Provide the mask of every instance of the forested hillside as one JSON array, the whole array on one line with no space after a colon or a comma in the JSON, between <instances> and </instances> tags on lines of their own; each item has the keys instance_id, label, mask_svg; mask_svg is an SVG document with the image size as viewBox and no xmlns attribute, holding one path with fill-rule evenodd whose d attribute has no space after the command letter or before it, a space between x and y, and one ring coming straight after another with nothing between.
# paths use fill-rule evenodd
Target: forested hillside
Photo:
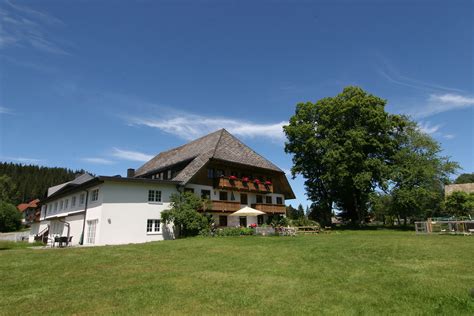
<instances>
[{"instance_id":1,"label":"forested hillside","mask_svg":"<svg viewBox=\"0 0 474 316\"><path fill-rule=\"evenodd\" d=\"M76 174L86 172L83 170L74 171L70 169L55 167L54 168L31 165L26 165L2 162L0 162L0 190L4 191L1 196L6 199L11 203L16 205L22 202L26 202L36 198L43 198L46 192L48 187L72 180L74 179Z\"/></svg>"}]
</instances>

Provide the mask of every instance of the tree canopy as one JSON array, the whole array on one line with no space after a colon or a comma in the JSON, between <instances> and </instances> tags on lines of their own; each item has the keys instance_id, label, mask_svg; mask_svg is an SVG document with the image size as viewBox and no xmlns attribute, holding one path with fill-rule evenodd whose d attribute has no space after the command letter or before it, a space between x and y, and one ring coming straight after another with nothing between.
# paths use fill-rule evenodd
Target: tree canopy
<instances>
[{"instance_id":1,"label":"tree canopy","mask_svg":"<svg viewBox=\"0 0 474 316\"><path fill-rule=\"evenodd\" d=\"M309 102L297 104L295 113L284 128L287 139L285 151L293 155L292 175L301 174L305 179L305 186L308 197L313 203L311 217L324 224L328 223L333 208L338 209L342 216L358 225L367 219L369 208L373 204L376 190L390 194L390 198L385 198L376 207L390 203L392 212L404 218L439 208L442 200L442 185L449 180L449 176L458 166L440 155L440 145L428 135L424 134L406 116L389 114L385 110L386 101L370 94L357 87L347 87L337 96L324 98L314 103Z\"/></svg>"},{"instance_id":2,"label":"tree canopy","mask_svg":"<svg viewBox=\"0 0 474 316\"><path fill-rule=\"evenodd\" d=\"M62 183L73 180L78 173L84 173L84 170L80 170L74 171L69 169L56 167L53 168L33 165L26 165L2 162L0 162L0 187L7 185L10 189L7 197L2 196L2 199L6 199L16 205L23 202L28 202L37 198L43 198L49 186L50 187ZM7 191L2 189L2 194ZM4 178L6 175L9 179Z\"/></svg>"},{"instance_id":3,"label":"tree canopy","mask_svg":"<svg viewBox=\"0 0 474 316\"><path fill-rule=\"evenodd\" d=\"M295 113L284 130L288 140L285 145L285 152L293 154L292 175L301 174L305 179L305 185L308 196L316 205L322 219L330 217L333 204L342 211L344 216L355 222L361 222L366 218L369 195L377 186L386 187L390 172L389 161L396 150L397 145L395 135L402 129L405 122L400 116L388 114L384 109L386 101L370 94L357 87L347 87L337 96L324 98L314 103L309 102L297 104Z\"/></svg>"},{"instance_id":4,"label":"tree canopy","mask_svg":"<svg viewBox=\"0 0 474 316\"><path fill-rule=\"evenodd\" d=\"M205 210L209 208L209 202L200 198L191 192L183 192L178 194L172 194L170 199L171 201L171 209L162 212L161 217L165 223L173 223L179 237L183 237L194 236L198 234L202 231L208 229L210 223L208 218L197 211L203 209Z\"/></svg>"},{"instance_id":5,"label":"tree canopy","mask_svg":"<svg viewBox=\"0 0 474 316\"><path fill-rule=\"evenodd\" d=\"M4 201L0 201L0 232L7 232L14 231L18 230L21 226L21 214L14 205L11 204Z\"/></svg>"},{"instance_id":6,"label":"tree canopy","mask_svg":"<svg viewBox=\"0 0 474 316\"><path fill-rule=\"evenodd\" d=\"M457 177L454 182L456 184L473 183L474 183L474 173L463 173Z\"/></svg>"}]
</instances>

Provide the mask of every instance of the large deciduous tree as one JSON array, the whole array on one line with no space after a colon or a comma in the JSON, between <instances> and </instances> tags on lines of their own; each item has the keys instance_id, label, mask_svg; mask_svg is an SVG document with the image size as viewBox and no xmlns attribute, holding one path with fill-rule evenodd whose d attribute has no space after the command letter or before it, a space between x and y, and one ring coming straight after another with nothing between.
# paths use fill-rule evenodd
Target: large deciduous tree
<instances>
[{"instance_id":1,"label":"large deciduous tree","mask_svg":"<svg viewBox=\"0 0 474 316\"><path fill-rule=\"evenodd\" d=\"M402 117L388 114L385 110L386 101L370 94L357 87L347 87L339 95L322 99L314 103L301 103L297 105L295 114L291 117L288 125L283 128L287 138L284 151L293 154L292 175L300 174L304 177L307 194L314 204L313 210L317 209L316 219L325 224L325 219L329 218L334 205L341 210L343 215L354 223L360 223L366 218L369 196L376 186L385 188L390 175L390 160L397 148L396 136L402 129L405 123Z\"/></svg>"},{"instance_id":2,"label":"large deciduous tree","mask_svg":"<svg viewBox=\"0 0 474 316\"><path fill-rule=\"evenodd\" d=\"M398 150L395 153L392 160L389 193L391 196L391 213L399 219L403 218L405 224L408 217L427 217L435 215L439 212L444 198L443 191L444 184L449 183L449 178L459 167L457 163L451 161L446 157L440 155L441 151L440 145L429 135L421 131L414 122L410 122L405 118L407 122L403 132L397 135Z\"/></svg>"}]
</instances>

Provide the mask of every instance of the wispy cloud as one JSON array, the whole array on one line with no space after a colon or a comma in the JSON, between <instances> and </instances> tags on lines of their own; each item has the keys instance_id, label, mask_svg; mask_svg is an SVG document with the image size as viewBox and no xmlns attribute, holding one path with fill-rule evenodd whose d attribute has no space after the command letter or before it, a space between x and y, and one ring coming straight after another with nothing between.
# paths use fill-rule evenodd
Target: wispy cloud
<instances>
[{"instance_id":1,"label":"wispy cloud","mask_svg":"<svg viewBox=\"0 0 474 316\"><path fill-rule=\"evenodd\" d=\"M26 164L38 164L42 162L43 162L43 160L34 158L20 157L0 157L0 159L4 160L5 161L11 161Z\"/></svg>"},{"instance_id":2,"label":"wispy cloud","mask_svg":"<svg viewBox=\"0 0 474 316\"><path fill-rule=\"evenodd\" d=\"M284 135L282 126L288 123L284 121L276 123L257 123L236 119L221 117L210 117L187 113L180 113L171 115L152 118L132 117L128 118L128 122L133 125L142 125L158 129L164 132L175 135L186 140L191 140L199 137L221 128L225 128L234 135L249 138L268 138L276 141L280 141L284 139Z\"/></svg>"},{"instance_id":3,"label":"wispy cloud","mask_svg":"<svg viewBox=\"0 0 474 316\"><path fill-rule=\"evenodd\" d=\"M465 108L474 107L474 97L467 96L459 94L447 93L445 94L431 94L426 100L423 105L414 107L409 110L409 114L416 118L422 118L441 113Z\"/></svg>"},{"instance_id":4,"label":"wispy cloud","mask_svg":"<svg viewBox=\"0 0 474 316\"><path fill-rule=\"evenodd\" d=\"M442 125L433 125L429 122L424 122L422 121L418 123L418 129L423 133L432 135L436 133L440 130L441 126Z\"/></svg>"},{"instance_id":5,"label":"wispy cloud","mask_svg":"<svg viewBox=\"0 0 474 316\"><path fill-rule=\"evenodd\" d=\"M426 134L428 134L434 137L440 137L449 140L455 138L455 135L451 134L447 134L441 130L443 126L442 124L432 124L428 121L421 121L419 122L418 123L418 129L422 132Z\"/></svg>"},{"instance_id":6,"label":"wispy cloud","mask_svg":"<svg viewBox=\"0 0 474 316\"><path fill-rule=\"evenodd\" d=\"M88 163L97 164L107 165L114 164L115 162L111 160L103 158L97 157L85 157L87 158L82 158L81 160Z\"/></svg>"},{"instance_id":7,"label":"wispy cloud","mask_svg":"<svg viewBox=\"0 0 474 316\"><path fill-rule=\"evenodd\" d=\"M124 150L122 149L117 148L113 148L112 156L122 159L127 160L133 161L144 162L148 161L154 157L155 156L135 151Z\"/></svg>"},{"instance_id":8,"label":"wispy cloud","mask_svg":"<svg viewBox=\"0 0 474 316\"><path fill-rule=\"evenodd\" d=\"M19 5L9 1L5 1L0 8L0 20L1 24L0 33L0 49L13 46L29 48L33 48L43 52L64 55L70 54L55 41L54 41L46 30L46 26L54 26L64 24L61 20L44 12L39 11L23 5Z\"/></svg>"},{"instance_id":9,"label":"wispy cloud","mask_svg":"<svg viewBox=\"0 0 474 316\"><path fill-rule=\"evenodd\" d=\"M451 91L458 92L462 93L463 91L459 89L445 86L434 83L422 81L402 74L399 71L388 59L382 56L378 55L379 63L377 67L377 71L382 77L391 82L395 84L404 86L420 90L429 91L433 92L442 90L443 91Z\"/></svg>"},{"instance_id":10,"label":"wispy cloud","mask_svg":"<svg viewBox=\"0 0 474 316\"><path fill-rule=\"evenodd\" d=\"M1 106L0 107L0 114L11 114L12 112L9 108Z\"/></svg>"}]
</instances>

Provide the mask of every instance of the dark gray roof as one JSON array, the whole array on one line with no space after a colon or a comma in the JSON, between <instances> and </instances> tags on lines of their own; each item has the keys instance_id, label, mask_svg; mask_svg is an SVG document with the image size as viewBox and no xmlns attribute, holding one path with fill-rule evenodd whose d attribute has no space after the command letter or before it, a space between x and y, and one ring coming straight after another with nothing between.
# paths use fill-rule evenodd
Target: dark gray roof
<instances>
[{"instance_id":1,"label":"dark gray roof","mask_svg":"<svg viewBox=\"0 0 474 316\"><path fill-rule=\"evenodd\" d=\"M175 176L174 180L186 183L211 159L217 159L236 163L270 170L283 173L281 169L254 151L224 129L221 129L182 146L161 153L146 163L138 169L135 174L136 177L142 176L158 170L166 169L166 168L183 162L190 161L188 165Z\"/></svg>"},{"instance_id":2,"label":"dark gray roof","mask_svg":"<svg viewBox=\"0 0 474 316\"><path fill-rule=\"evenodd\" d=\"M62 189L68 186L76 186L86 182L94 178L95 177L87 173L84 173L73 180L68 182L64 183L48 188L47 197L51 196L52 195Z\"/></svg>"}]
</instances>

